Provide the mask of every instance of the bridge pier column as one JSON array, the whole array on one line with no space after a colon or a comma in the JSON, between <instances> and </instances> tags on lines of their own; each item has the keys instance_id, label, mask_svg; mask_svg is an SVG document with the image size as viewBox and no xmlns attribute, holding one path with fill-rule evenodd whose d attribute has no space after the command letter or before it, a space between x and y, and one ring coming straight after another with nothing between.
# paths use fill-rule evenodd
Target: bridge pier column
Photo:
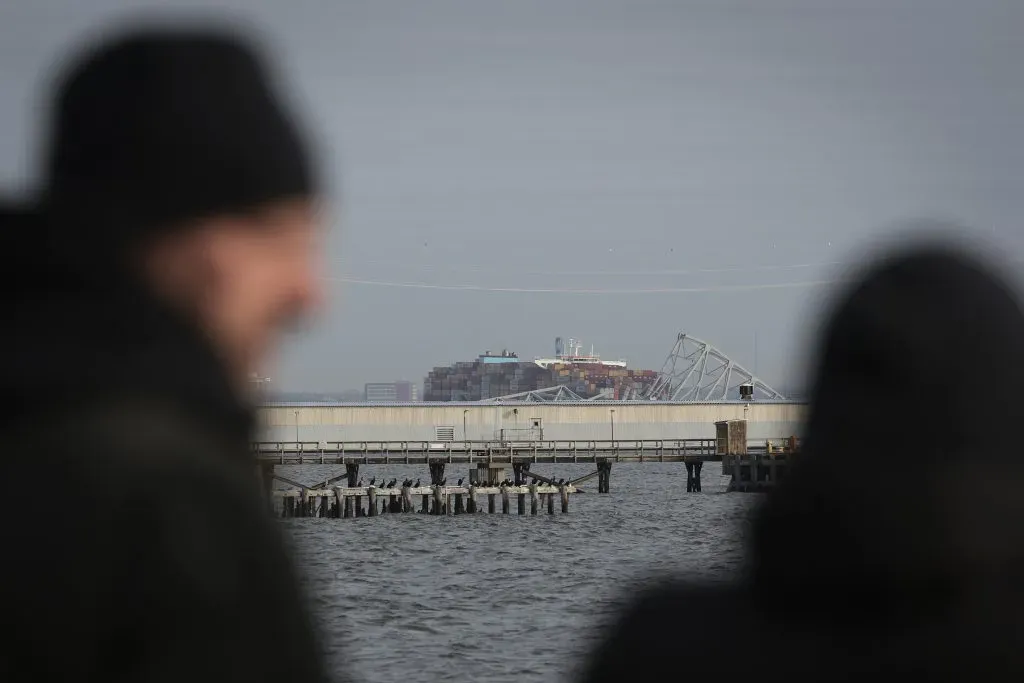
<instances>
[{"instance_id":1,"label":"bridge pier column","mask_svg":"<svg viewBox=\"0 0 1024 683\"><path fill-rule=\"evenodd\" d=\"M608 460L598 460L597 464L598 470L598 493L610 493L610 478L612 461Z\"/></svg>"},{"instance_id":2,"label":"bridge pier column","mask_svg":"<svg viewBox=\"0 0 1024 683\"><path fill-rule=\"evenodd\" d=\"M445 467L445 462L429 462L429 469L432 485L441 485L441 483L444 479Z\"/></svg>"},{"instance_id":3,"label":"bridge pier column","mask_svg":"<svg viewBox=\"0 0 1024 683\"><path fill-rule=\"evenodd\" d=\"M349 488L355 488L358 483L358 478L359 466L357 462L352 464L346 463L346 469L347 483Z\"/></svg>"}]
</instances>

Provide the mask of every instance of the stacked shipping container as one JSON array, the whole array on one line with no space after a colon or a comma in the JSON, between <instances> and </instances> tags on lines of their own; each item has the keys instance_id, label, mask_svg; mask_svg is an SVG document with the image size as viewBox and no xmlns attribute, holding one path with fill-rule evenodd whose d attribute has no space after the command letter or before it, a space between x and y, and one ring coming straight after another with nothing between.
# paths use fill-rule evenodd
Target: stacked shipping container
<instances>
[{"instance_id":1,"label":"stacked shipping container","mask_svg":"<svg viewBox=\"0 0 1024 683\"><path fill-rule=\"evenodd\" d=\"M613 399L630 399L639 395L657 378L657 372L652 370L637 370L595 363L559 363L543 368L530 361L521 361L513 356L496 357L485 354L475 361L459 362L447 367L435 367L428 375L424 384L424 401L475 401L562 385L586 399L609 390Z\"/></svg>"}]
</instances>

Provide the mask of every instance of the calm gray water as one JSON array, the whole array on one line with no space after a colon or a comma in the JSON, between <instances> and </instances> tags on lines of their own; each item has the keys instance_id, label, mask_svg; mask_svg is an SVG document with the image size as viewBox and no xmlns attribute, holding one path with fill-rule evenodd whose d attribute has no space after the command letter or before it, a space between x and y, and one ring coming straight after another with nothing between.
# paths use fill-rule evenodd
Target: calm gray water
<instances>
[{"instance_id":1,"label":"calm gray water","mask_svg":"<svg viewBox=\"0 0 1024 683\"><path fill-rule=\"evenodd\" d=\"M612 617L637 583L653 575L673 574L713 580L733 577L742 559L741 528L760 496L752 494L725 494L719 464L704 465L701 494L685 493L685 468L680 464L614 464L610 494L596 495L597 478L583 485L588 493L571 496L569 514L528 516L483 514L444 517L410 514L358 519L297 519L281 521L292 537L310 598L318 615L333 667L342 675L365 683L384 683L399 680L508 683L569 681L593 644L599 627ZM429 477L425 466L361 467L361 477ZM279 467L283 475L308 483L338 473L336 467ZM533 466L538 473L570 478L591 472L594 466ZM464 475L469 466L448 465L449 482Z\"/></svg>"}]
</instances>

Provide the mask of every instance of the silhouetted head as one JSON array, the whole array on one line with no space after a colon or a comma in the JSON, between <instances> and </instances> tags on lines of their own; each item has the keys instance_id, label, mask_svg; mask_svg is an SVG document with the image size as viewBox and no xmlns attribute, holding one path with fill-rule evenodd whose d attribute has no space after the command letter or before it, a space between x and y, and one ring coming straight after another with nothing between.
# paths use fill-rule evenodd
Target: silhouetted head
<instances>
[{"instance_id":1,"label":"silhouetted head","mask_svg":"<svg viewBox=\"0 0 1024 683\"><path fill-rule=\"evenodd\" d=\"M986 596L1017 594L1024 581L1024 464L1018 452L1018 430L1024 423L1024 403L1017 393L1024 382L1024 316L1012 290L981 262L943 247L921 247L900 252L871 267L840 301L823 330L804 451L793 470L770 495L754 526L753 573L761 597L786 599L788 613L810 610L819 616L840 619L924 619L937 613L987 601Z\"/></svg>"},{"instance_id":2,"label":"silhouetted head","mask_svg":"<svg viewBox=\"0 0 1024 683\"><path fill-rule=\"evenodd\" d=\"M42 202L47 224L48 255L87 277L103 278L108 270L140 275L152 291L192 315L209 334L237 377L243 378L262 361L279 331L302 317L319 300L320 285L314 259L321 230L313 166L295 123L278 95L257 48L226 30L180 28L132 30L93 46L70 64L59 80L49 135Z\"/></svg>"}]
</instances>

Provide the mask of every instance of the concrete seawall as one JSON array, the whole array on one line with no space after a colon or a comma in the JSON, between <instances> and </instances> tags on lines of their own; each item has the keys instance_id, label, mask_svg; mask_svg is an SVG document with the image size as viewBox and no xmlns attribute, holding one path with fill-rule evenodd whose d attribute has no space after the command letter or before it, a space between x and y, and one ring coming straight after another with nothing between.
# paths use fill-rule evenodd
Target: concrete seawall
<instances>
[{"instance_id":1,"label":"concrete seawall","mask_svg":"<svg viewBox=\"0 0 1024 683\"><path fill-rule=\"evenodd\" d=\"M402 404L348 404L280 403L267 404L259 409L259 439L269 441L309 441L498 440L518 440L695 439L715 437L714 422L746 418L750 440L801 436L807 404L792 402L667 403L663 402L571 402L490 404L446 402L428 403Z\"/></svg>"}]
</instances>

